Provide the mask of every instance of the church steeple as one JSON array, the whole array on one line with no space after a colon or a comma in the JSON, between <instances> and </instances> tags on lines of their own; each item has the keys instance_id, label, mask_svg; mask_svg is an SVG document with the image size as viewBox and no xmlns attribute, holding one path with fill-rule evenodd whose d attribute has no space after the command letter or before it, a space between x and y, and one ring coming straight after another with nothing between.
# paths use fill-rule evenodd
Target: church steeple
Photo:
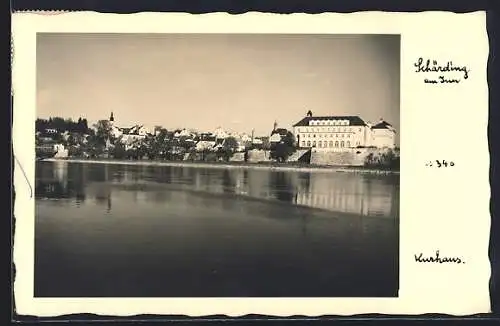
<instances>
[{"instance_id":1,"label":"church steeple","mask_svg":"<svg viewBox=\"0 0 500 326\"><path fill-rule=\"evenodd\" d=\"M110 122L114 122L114 118L113 113L112 111L109 119Z\"/></svg>"}]
</instances>

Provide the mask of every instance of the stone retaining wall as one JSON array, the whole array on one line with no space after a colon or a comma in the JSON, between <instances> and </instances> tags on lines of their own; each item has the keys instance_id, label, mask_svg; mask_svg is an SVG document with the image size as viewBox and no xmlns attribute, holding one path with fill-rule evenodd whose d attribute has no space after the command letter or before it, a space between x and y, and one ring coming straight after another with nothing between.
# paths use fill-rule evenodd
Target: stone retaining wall
<instances>
[{"instance_id":1,"label":"stone retaining wall","mask_svg":"<svg viewBox=\"0 0 500 326\"><path fill-rule=\"evenodd\" d=\"M270 156L270 151L266 150L252 150L248 151L248 162L267 162L271 161Z\"/></svg>"},{"instance_id":2,"label":"stone retaining wall","mask_svg":"<svg viewBox=\"0 0 500 326\"><path fill-rule=\"evenodd\" d=\"M310 149L297 149L287 160L287 162L298 162L301 157L306 154L309 150Z\"/></svg>"},{"instance_id":3,"label":"stone retaining wall","mask_svg":"<svg viewBox=\"0 0 500 326\"><path fill-rule=\"evenodd\" d=\"M231 158L230 157L230 162L244 162L245 160L245 153L241 152L235 152Z\"/></svg>"},{"instance_id":4,"label":"stone retaining wall","mask_svg":"<svg viewBox=\"0 0 500 326\"><path fill-rule=\"evenodd\" d=\"M367 156L371 153L374 155L378 155L382 154L387 151L387 149L365 148L354 148L344 149L341 151L333 151L329 149L320 149L316 148L312 149L311 158L311 165L321 165L344 166L363 166L365 162Z\"/></svg>"}]
</instances>

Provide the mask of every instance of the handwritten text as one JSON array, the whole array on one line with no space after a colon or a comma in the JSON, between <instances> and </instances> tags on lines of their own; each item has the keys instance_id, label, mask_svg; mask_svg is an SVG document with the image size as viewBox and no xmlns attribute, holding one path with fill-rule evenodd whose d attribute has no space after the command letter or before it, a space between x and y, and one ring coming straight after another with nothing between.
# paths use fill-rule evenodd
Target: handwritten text
<instances>
[{"instance_id":1,"label":"handwritten text","mask_svg":"<svg viewBox=\"0 0 500 326\"><path fill-rule=\"evenodd\" d=\"M435 255L425 257L422 252L418 255L414 254L415 261L419 263L447 263L464 264L465 262L459 257L448 257L440 256L440 254L439 250L436 250Z\"/></svg>"},{"instance_id":2,"label":"handwritten text","mask_svg":"<svg viewBox=\"0 0 500 326\"><path fill-rule=\"evenodd\" d=\"M462 66L454 65L452 61L448 61L444 64L440 64L437 60L429 60L431 59L424 60L421 56L414 65L416 69L415 72L418 73L439 73L440 75L436 78L425 78L424 82L428 84L455 84L460 83L462 79L465 80L469 78L470 69L467 68L467 66ZM458 72L460 73L460 77L456 76L452 77L446 75L453 72L457 73Z\"/></svg>"},{"instance_id":3,"label":"handwritten text","mask_svg":"<svg viewBox=\"0 0 500 326\"><path fill-rule=\"evenodd\" d=\"M439 167L437 168L446 167L451 167L455 166L455 163L453 161L439 160L431 160L433 161L428 161L425 165L425 166L432 167Z\"/></svg>"}]
</instances>

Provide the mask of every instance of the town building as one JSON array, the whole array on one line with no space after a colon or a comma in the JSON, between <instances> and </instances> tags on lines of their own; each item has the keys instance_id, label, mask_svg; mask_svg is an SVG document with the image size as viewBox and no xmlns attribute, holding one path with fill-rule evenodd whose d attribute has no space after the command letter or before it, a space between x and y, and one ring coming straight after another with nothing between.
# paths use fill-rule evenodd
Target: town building
<instances>
[{"instance_id":1,"label":"town building","mask_svg":"<svg viewBox=\"0 0 500 326\"><path fill-rule=\"evenodd\" d=\"M391 148L395 148L395 138L396 130L388 123L382 119L379 122L371 126L371 141L370 139L371 146L374 146L380 148L386 147Z\"/></svg>"},{"instance_id":2,"label":"town building","mask_svg":"<svg viewBox=\"0 0 500 326\"><path fill-rule=\"evenodd\" d=\"M395 148L396 131L390 124L382 119L376 125L366 122L358 116L314 116L310 110L305 117L292 126L296 140L297 147L304 148L317 148L330 149L334 151L340 151L347 148L364 147L384 147Z\"/></svg>"},{"instance_id":3,"label":"town building","mask_svg":"<svg viewBox=\"0 0 500 326\"><path fill-rule=\"evenodd\" d=\"M111 131L111 135L112 134L114 138L119 138L123 133L122 129L115 126L114 121L114 116L112 111L109 119L108 119Z\"/></svg>"},{"instance_id":4,"label":"town building","mask_svg":"<svg viewBox=\"0 0 500 326\"><path fill-rule=\"evenodd\" d=\"M227 137L228 135L228 133L227 132L223 130L223 128L219 126L220 127L217 127L213 133L217 139L223 139Z\"/></svg>"},{"instance_id":5,"label":"town building","mask_svg":"<svg viewBox=\"0 0 500 326\"><path fill-rule=\"evenodd\" d=\"M216 145L216 141L214 140L201 140L197 142L195 147L196 151L213 151Z\"/></svg>"},{"instance_id":6,"label":"town building","mask_svg":"<svg viewBox=\"0 0 500 326\"><path fill-rule=\"evenodd\" d=\"M274 123L273 131L272 129L269 139L269 142L272 144L279 143L287 136L288 132L288 130L284 128L278 128L278 125L276 121Z\"/></svg>"},{"instance_id":7,"label":"town building","mask_svg":"<svg viewBox=\"0 0 500 326\"><path fill-rule=\"evenodd\" d=\"M139 140L143 140L148 134L148 130L141 125L136 125L130 128L121 128L122 133L121 138L122 136L122 142L127 142Z\"/></svg>"},{"instance_id":8,"label":"town building","mask_svg":"<svg viewBox=\"0 0 500 326\"><path fill-rule=\"evenodd\" d=\"M252 136L249 135L245 133L244 133L240 135L240 138L241 142L245 143L253 141L252 140Z\"/></svg>"},{"instance_id":9,"label":"town building","mask_svg":"<svg viewBox=\"0 0 500 326\"><path fill-rule=\"evenodd\" d=\"M184 129L176 131L174 134L175 139L176 138L187 137L192 137L192 133L186 129L184 127Z\"/></svg>"},{"instance_id":10,"label":"town building","mask_svg":"<svg viewBox=\"0 0 500 326\"><path fill-rule=\"evenodd\" d=\"M120 138L122 143L128 143L133 142L139 140L143 140L146 136L150 134L150 130L143 125L135 125L131 127L126 127L126 128L115 126L115 119L112 111L108 120L110 127L110 131L114 138Z\"/></svg>"}]
</instances>

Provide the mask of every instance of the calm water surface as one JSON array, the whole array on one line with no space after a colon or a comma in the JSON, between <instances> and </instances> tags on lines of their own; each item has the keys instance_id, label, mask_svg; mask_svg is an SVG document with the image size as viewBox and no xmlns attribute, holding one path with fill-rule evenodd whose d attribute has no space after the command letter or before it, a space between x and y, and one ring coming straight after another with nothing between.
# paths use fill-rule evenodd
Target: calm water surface
<instances>
[{"instance_id":1,"label":"calm water surface","mask_svg":"<svg viewBox=\"0 0 500 326\"><path fill-rule=\"evenodd\" d=\"M399 284L399 176L366 176L348 173L279 171L182 167L161 167L60 162L36 162L35 297L219 297L257 296L262 297L335 297L342 296L387 297L397 296Z\"/></svg>"}]
</instances>

